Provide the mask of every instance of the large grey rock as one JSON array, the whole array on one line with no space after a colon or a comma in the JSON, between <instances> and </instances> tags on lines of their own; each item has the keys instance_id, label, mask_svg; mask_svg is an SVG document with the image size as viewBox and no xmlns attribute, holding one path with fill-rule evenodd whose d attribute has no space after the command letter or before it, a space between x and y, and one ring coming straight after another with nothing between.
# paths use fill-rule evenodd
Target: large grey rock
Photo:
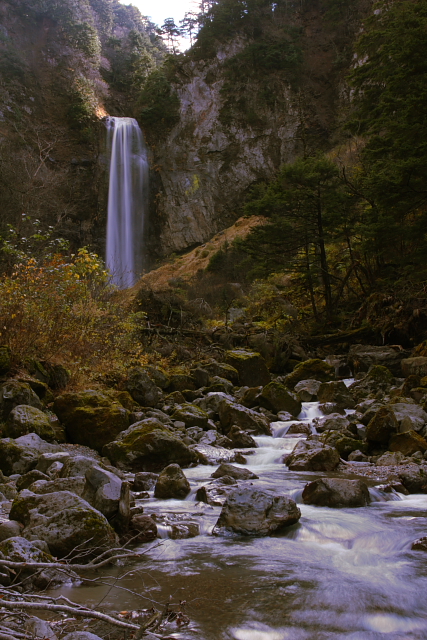
<instances>
[{"instance_id":1,"label":"large grey rock","mask_svg":"<svg viewBox=\"0 0 427 640\"><path fill-rule=\"evenodd\" d=\"M134 482L132 487L134 491L139 492L144 491L148 491L154 488L158 478L158 474L153 473L149 472L140 472L135 474Z\"/></svg>"},{"instance_id":2,"label":"large grey rock","mask_svg":"<svg viewBox=\"0 0 427 640\"><path fill-rule=\"evenodd\" d=\"M48 443L44 441L38 436L32 433L15 439L5 438L0 440L0 469L5 475L9 476L15 474L24 474L36 466L39 457L42 453L53 452L57 451L59 447Z\"/></svg>"},{"instance_id":3,"label":"large grey rock","mask_svg":"<svg viewBox=\"0 0 427 640\"><path fill-rule=\"evenodd\" d=\"M421 431L427 422L427 413L419 405L406 403L395 403L388 406L396 417L399 427L398 431L402 433L404 432L413 430L418 432Z\"/></svg>"},{"instance_id":4,"label":"large grey rock","mask_svg":"<svg viewBox=\"0 0 427 640\"><path fill-rule=\"evenodd\" d=\"M155 407L159 405L163 397L162 391L153 381L141 367L134 367L129 373L128 379L126 383L126 389L137 403L145 407Z\"/></svg>"},{"instance_id":5,"label":"large grey rock","mask_svg":"<svg viewBox=\"0 0 427 640\"><path fill-rule=\"evenodd\" d=\"M199 407L208 412L218 413L220 405L224 401L235 402L235 399L230 395L223 392L210 392L204 397L196 400L192 403Z\"/></svg>"},{"instance_id":6,"label":"large grey rock","mask_svg":"<svg viewBox=\"0 0 427 640\"><path fill-rule=\"evenodd\" d=\"M340 461L340 457L338 452L335 448L325 444L316 440L301 440L295 446L289 457L286 460L286 464L290 470L301 471L332 471L336 469Z\"/></svg>"},{"instance_id":7,"label":"large grey rock","mask_svg":"<svg viewBox=\"0 0 427 640\"><path fill-rule=\"evenodd\" d=\"M212 377L219 377L227 379L231 382L236 386L239 384L239 373L237 369L229 364L214 362L203 365L203 369Z\"/></svg>"},{"instance_id":8,"label":"large grey rock","mask_svg":"<svg viewBox=\"0 0 427 640\"><path fill-rule=\"evenodd\" d=\"M118 468L135 472L140 471L159 471L169 465L175 463L183 467L187 466L198 461L198 455L156 419L150 418L136 423L120 434L117 440L105 446L103 452Z\"/></svg>"},{"instance_id":9,"label":"large grey rock","mask_svg":"<svg viewBox=\"0 0 427 640\"><path fill-rule=\"evenodd\" d=\"M305 380L302 380L295 385L294 390L302 402L309 402L317 400L317 395L319 388L322 383L320 381L313 379L309 379Z\"/></svg>"},{"instance_id":10,"label":"large grey rock","mask_svg":"<svg viewBox=\"0 0 427 640\"><path fill-rule=\"evenodd\" d=\"M355 402L350 392L343 381L332 381L330 382L325 382L321 384L318 390L318 401L322 403L334 403L339 409L353 409L355 405Z\"/></svg>"},{"instance_id":11,"label":"large grey rock","mask_svg":"<svg viewBox=\"0 0 427 640\"><path fill-rule=\"evenodd\" d=\"M83 545L87 544L89 548L96 548L100 546L109 546L117 544L116 535L105 517L87 502L73 493L66 491L41 495L37 495L27 491L23 491L18 498L14 500L9 518L16 520L24 525L22 536L30 540L42 540L46 542L52 554L57 557L63 557L72 553L79 545L81 553Z\"/></svg>"},{"instance_id":12,"label":"large grey rock","mask_svg":"<svg viewBox=\"0 0 427 640\"><path fill-rule=\"evenodd\" d=\"M57 637L49 623L39 618L32 616L27 619L24 625L24 630L30 637L35 639L39 638L43 640L57 640Z\"/></svg>"},{"instance_id":13,"label":"large grey rock","mask_svg":"<svg viewBox=\"0 0 427 640\"><path fill-rule=\"evenodd\" d=\"M76 456L64 458L63 466L60 473L61 478L69 478L78 476L85 477L87 471L97 464L97 460L93 458L86 456L80 456Z\"/></svg>"},{"instance_id":14,"label":"large grey rock","mask_svg":"<svg viewBox=\"0 0 427 640\"><path fill-rule=\"evenodd\" d=\"M232 464L226 463L222 463L211 475L212 478L220 478L226 476L230 477L237 480L241 480L258 479L259 477L248 469L233 466Z\"/></svg>"},{"instance_id":15,"label":"large grey rock","mask_svg":"<svg viewBox=\"0 0 427 640\"><path fill-rule=\"evenodd\" d=\"M37 480L28 486L28 490L37 494L41 494L54 493L60 491L69 491L81 497L83 496L84 491L86 484L86 478L79 476L74 476L76 477L58 478L51 480Z\"/></svg>"},{"instance_id":16,"label":"large grey rock","mask_svg":"<svg viewBox=\"0 0 427 640\"><path fill-rule=\"evenodd\" d=\"M391 438L398 430L398 423L394 412L388 407L381 407L374 415L366 427L366 437L368 441L375 443L386 445L388 444Z\"/></svg>"},{"instance_id":17,"label":"large grey rock","mask_svg":"<svg viewBox=\"0 0 427 640\"><path fill-rule=\"evenodd\" d=\"M283 411L289 412L291 415L297 417L301 411L301 401L298 396L283 385L275 381L272 381L264 387L258 399L259 405L272 411L277 414L278 412Z\"/></svg>"},{"instance_id":18,"label":"large grey rock","mask_svg":"<svg viewBox=\"0 0 427 640\"><path fill-rule=\"evenodd\" d=\"M0 413L5 421L6 420L13 408L19 405L28 405L41 410L42 406L40 399L27 383L11 380L0 385Z\"/></svg>"},{"instance_id":19,"label":"large grey rock","mask_svg":"<svg viewBox=\"0 0 427 640\"><path fill-rule=\"evenodd\" d=\"M87 469L85 474L86 484L83 495L85 500L109 519L117 513L121 494L122 484L122 480L114 474L96 465Z\"/></svg>"},{"instance_id":20,"label":"large grey rock","mask_svg":"<svg viewBox=\"0 0 427 640\"><path fill-rule=\"evenodd\" d=\"M340 508L362 507L367 505L370 501L369 491L367 485L361 480L353 480L338 478L320 478L307 484L304 489L302 495L303 501L308 504L327 507Z\"/></svg>"},{"instance_id":21,"label":"large grey rock","mask_svg":"<svg viewBox=\"0 0 427 640\"><path fill-rule=\"evenodd\" d=\"M419 451L423 453L427 450L427 440L414 431L407 431L407 432L396 434L391 437L389 445L389 449L393 452L400 452L406 456L410 456Z\"/></svg>"},{"instance_id":22,"label":"large grey rock","mask_svg":"<svg viewBox=\"0 0 427 640\"><path fill-rule=\"evenodd\" d=\"M244 430L256 434L264 434L271 435L270 423L265 416L261 415L253 410L234 402L223 400L219 407L219 416L222 429L226 435L234 424Z\"/></svg>"},{"instance_id":23,"label":"large grey rock","mask_svg":"<svg viewBox=\"0 0 427 640\"><path fill-rule=\"evenodd\" d=\"M340 431L347 429L350 425L349 420L339 414L330 414L324 417L317 418L312 422L318 432L322 433L329 430Z\"/></svg>"},{"instance_id":24,"label":"large grey rock","mask_svg":"<svg viewBox=\"0 0 427 640\"><path fill-rule=\"evenodd\" d=\"M184 404L176 406L174 412L171 417L172 421L176 421L183 422L188 427L198 426L205 430L208 426L209 416L205 411L198 406L190 403L184 403Z\"/></svg>"},{"instance_id":25,"label":"large grey rock","mask_svg":"<svg viewBox=\"0 0 427 640\"><path fill-rule=\"evenodd\" d=\"M43 473L47 473L52 464L56 462L61 462L62 466L69 457L71 456L66 452L59 451L54 453L45 453L40 456L36 465L36 469Z\"/></svg>"},{"instance_id":26,"label":"large grey rock","mask_svg":"<svg viewBox=\"0 0 427 640\"><path fill-rule=\"evenodd\" d=\"M0 523L0 542L4 542L3 541L13 537L20 537L22 526L17 521L9 520L4 522Z\"/></svg>"},{"instance_id":27,"label":"large grey rock","mask_svg":"<svg viewBox=\"0 0 427 640\"><path fill-rule=\"evenodd\" d=\"M388 368L394 375L399 377L401 374L401 364L404 359L408 357L409 352L387 346L376 346L357 344L350 347L348 357L350 365L354 373L368 371L372 365L380 365Z\"/></svg>"},{"instance_id":28,"label":"large grey rock","mask_svg":"<svg viewBox=\"0 0 427 640\"><path fill-rule=\"evenodd\" d=\"M228 433L228 437L231 439L233 447L238 448L257 448L258 446L256 442L252 436L243 430L238 427L237 425L233 425Z\"/></svg>"},{"instance_id":29,"label":"large grey rock","mask_svg":"<svg viewBox=\"0 0 427 640\"><path fill-rule=\"evenodd\" d=\"M236 489L228 495L214 529L214 533L220 533L223 529L245 535L267 536L297 522L302 515L294 501L289 496L278 496L271 493L250 488L244 487Z\"/></svg>"},{"instance_id":30,"label":"large grey rock","mask_svg":"<svg viewBox=\"0 0 427 640\"><path fill-rule=\"evenodd\" d=\"M57 560L49 554L49 549L45 542L35 537L31 541L25 538L20 536L10 537L0 543L0 556L10 561L24 563L37 562L52 563ZM78 576L72 571L67 571L66 573L55 568L46 568L42 570L31 568L27 566L22 568L19 574L20 581L24 581L24 586L41 589L59 586L67 582L79 580ZM16 573L12 575L16 577Z\"/></svg>"},{"instance_id":31,"label":"large grey rock","mask_svg":"<svg viewBox=\"0 0 427 640\"><path fill-rule=\"evenodd\" d=\"M234 490L238 484L236 480L228 476L224 476L215 480L210 483L199 488L196 493L196 500L214 506L222 506L230 492Z\"/></svg>"},{"instance_id":32,"label":"large grey rock","mask_svg":"<svg viewBox=\"0 0 427 640\"><path fill-rule=\"evenodd\" d=\"M417 375L422 378L422 377L427 376L427 357L417 356L419 357L414 357L402 359L401 364L402 371L404 376L407 377L410 375Z\"/></svg>"},{"instance_id":33,"label":"large grey rock","mask_svg":"<svg viewBox=\"0 0 427 640\"><path fill-rule=\"evenodd\" d=\"M198 443L197 445L192 445L192 450L197 453L198 460L201 464L210 465L220 464L222 462L230 462L235 460L235 452L220 446L214 446L202 443Z\"/></svg>"},{"instance_id":34,"label":"large grey rock","mask_svg":"<svg viewBox=\"0 0 427 640\"><path fill-rule=\"evenodd\" d=\"M56 437L55 430L49 418L44 412L37 408L29 405L18 405L10 412L6 423L5 434L7 437L16 438L31 433L35 433L47 442L53 442Z\"/></svg>"},{"instance_id":35,"label":"large grey rock","mask_svg":"<svg viewBox=\"0 0 427 640\"><path fill-rule=\"evenodd\" d=\"M243 349L238 349L226 352L226 362L237 370L239 375L239 381L242 386L254 387L261 385L267 385L270 381L270 375L264 358L258 352L247 351Z\"/></svg>"},{"instance_id":36,"label":"large grey rock","mask_svg":"<svg viewBox=\"0 0 427 640\"><path fill-rule=\"evenodd\" d=\"M160 473L155 487L154 494L155 497L161 499L184 499L191 491L190 485L185 475L178 464L172 464L163 469Z\"/></svg>"},{"instance_id":37,"label":"large grey rock","mask_svg":"<svg viewBox=\"0 0 427 640\"><path fill-rule=\"evenodd\" d=\"M381 365L372 365L367 374L362 379L357 381L350 385L349 390L353 397L357 402L371 394L377 394L378 392L389 393L390 389L394 382L394 378L389 369Z\"/></svg>"},{"instance_id":38,"label":"large grey rock","mask_svg":"<svg viewBox=\"0 0 427 640\"><path fill-rule=\"evenodd\" d=\"M48 481L50 477L37 470L33 469L20 477L16 483L17 490L20 491L27 488L34 482L38 480L43 480Z\"/></svg>"}]
</instances>

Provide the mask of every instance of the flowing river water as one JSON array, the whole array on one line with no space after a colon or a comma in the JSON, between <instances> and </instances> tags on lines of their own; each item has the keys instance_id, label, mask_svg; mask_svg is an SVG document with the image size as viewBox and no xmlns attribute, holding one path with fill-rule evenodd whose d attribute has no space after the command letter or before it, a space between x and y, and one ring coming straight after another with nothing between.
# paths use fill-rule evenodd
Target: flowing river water
<instances>
[{"instance_id":1,"label":"flowing river water","mask_svg":"<svg viewBox=\"0 0 427 640\"><path fill-rule=\"evenodd\" d=\"M191 494L184 500L156 500L152 495L142 502L145 514L182 514L183 519L199 522L201 534L191 539L175 540L168 538L167 526L158 528L163 538L160 546L153 545L142 559L115 571L121 578L113 590L104 586L68 589L65 594L77 601L96 604L100 602L115 610L149 608L153 602L162 607L171 595L173 601L186 600L191 624L180 629L170 624L164 632L165 637L181 640L407 640L427 639L427 565L424 553L411 550L412 541L427 534L427 495L404 495L383 492L370 481L372 502L367 508L335 509L303 505L301 496L305 483L327 474L307 472L291 472L282 462L283 455L291 451L298 440L307 436L286 435L288 423L272 423L273 437L257 436L258 449L248 457L246 467L258 475L260 479L251 481L256 487L291 496L298 504L302 513L299 523L274 536L257 538L232 535L225 537L212 536L211 532L221 509L194 500L197 488L209 482L216 467L200 465L184 471L192 486ZM316 403L304 403L300 419L309 422L320 413Z\"/></svg>"}]
</instances>

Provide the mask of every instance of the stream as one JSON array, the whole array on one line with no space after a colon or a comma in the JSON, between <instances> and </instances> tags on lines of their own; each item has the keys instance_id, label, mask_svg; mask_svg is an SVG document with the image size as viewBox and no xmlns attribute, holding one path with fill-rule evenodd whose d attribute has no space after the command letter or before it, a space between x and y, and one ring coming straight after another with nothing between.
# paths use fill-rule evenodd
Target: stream
<instances>
[{"instance_id":1,"label":"stream","mask_svg":"<svg viewBox=\"0 0 427 640\"><path fill-rule=\"evenodd\" d=\"M423 552L410 551L413 541L427 534L427 495L404 495L382 492L369 480L372 502L367 508L335 509L303 505L301 496L305 483L322 476L344 476L340 474L289 471L281 461L284 454L291 451L302 435L285 435L290 423L276 422L272 424L273 437L256 436L258 447L245 466L258 475L260 479L251 481L258 488L289 495L298 503L302 513L299 523L274 536L255 538L234 535L218 537L210 534L222 508L194 501L197 488L209 482L216 466L200 466L184 470L193 490L185 500L156 500L150 491L150 498L136 502L143 505L145 514L181 514L184 521L198 521L201 534L195 538L175 540L168 538L168 527L159 525L161 545L140 546L147 554L132 565L108 570L108 575L126 576L117 581L118 588L96 587L62 588L60 592L76 601L103 605L115 610L149 609L153 602L162 608L171 596L174 603L184 599L191 624L180 629L172 623L164 631L165 637L181 640L378 640L425 640L427 636L427 566ZM299 420L308 422L321 415L317 403L304 403Z\"/></svg>"}]
</instances>

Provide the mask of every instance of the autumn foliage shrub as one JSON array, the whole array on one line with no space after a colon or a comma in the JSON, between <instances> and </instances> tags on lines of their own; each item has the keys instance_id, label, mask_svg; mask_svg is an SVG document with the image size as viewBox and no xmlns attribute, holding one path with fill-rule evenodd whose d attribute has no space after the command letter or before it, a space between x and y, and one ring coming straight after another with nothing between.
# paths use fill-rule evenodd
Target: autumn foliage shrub
<instances>
[{"instance_id":1,"label":"autumn foliage shrub","mask_svg":"<svg viewBox=\"0 0 427 640\"><path fill-rule=\"evenodd\" d=\"M138 324L143 321L144 313L132 314L118 299L118 293L108 285L108 274L97 255L83 249L69 258L59 254L47 256L38 260L33 257L25 257L16 263L10 275L4 275L0 281L0 344L9 346L15 367L25 367L33 358L62 364L69 368L75 380L82 377L86 379L101 371L110 371L124 366L126 361L141 359L136 336Z\"/></svg>"}]
</instances>

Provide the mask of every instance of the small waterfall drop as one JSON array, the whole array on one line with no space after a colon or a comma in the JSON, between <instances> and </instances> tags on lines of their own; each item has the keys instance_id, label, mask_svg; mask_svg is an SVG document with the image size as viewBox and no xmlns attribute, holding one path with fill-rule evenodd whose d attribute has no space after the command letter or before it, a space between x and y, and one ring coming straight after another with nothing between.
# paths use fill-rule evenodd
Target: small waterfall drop
<instances>
[{"instance_id":1,"label":"small waterfall drop","mask_svg":"<svg viewBox=\"0 0 427 640\"><path fill-rule=\"evenodd\" d=\"M122 290L133 286L142 273L143 263L143 237L144 217L148 202L148 165L147 154L141 130L136 120L131 118L109 117L106 120L108 146L110 150L110 162L106 252L106 264L111 274L111 282Z\"/></svg>"}]
</instances>

